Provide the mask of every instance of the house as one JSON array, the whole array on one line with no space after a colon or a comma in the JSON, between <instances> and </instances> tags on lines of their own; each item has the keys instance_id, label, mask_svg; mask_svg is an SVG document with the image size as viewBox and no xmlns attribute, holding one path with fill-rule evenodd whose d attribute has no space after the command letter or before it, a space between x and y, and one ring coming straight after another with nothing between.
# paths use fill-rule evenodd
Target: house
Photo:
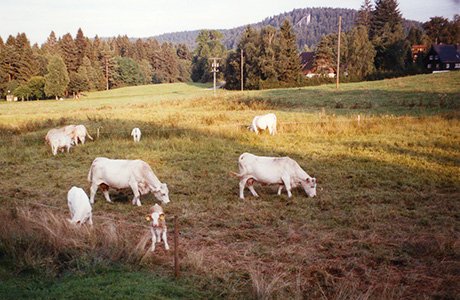
<instances>
[{"instance_id":1,"label":"house","mask_svg":"<svg viewBox=\"0 0 460 300\"><path fill-rule=\"evenodd\" d=\"M415 62L417 59L418 58L421 56L423 57L423 55L426 51L427 49L427 45L412 45L411 49L413 61Z\"/></svg>"},{"instance_id":2,"label":"house","mask_svg":"<svg viewBox=\"0 0 460 300\"><path fill-rule=\"evenodd\" d=\"M317 76L320 74L315 73L315 69L313 65L315 54L315 52L300 52L302 72L306 77L311 78L315 76ZM327 76L331 78L335 77L335 70L331 68L328 71L328 72Z\"/></svg>"},{"instance_id":3,"label":"house","mask_svg":"<svg viewBox=\"0 0 460 300\"><path fill-rule=\"evenodd\" d=\"M313 75L314 77L313 68L313 64L315 53L316 52L301 52L300 55L301 59L302 73L309 78L311 78Z\"/></svg>"},{"instance_id":4,"label":"house","mask_svg":"<svg viewBox=\"0 0 460 300\"><path fill-rule=\"evenodd\" d=\"M457 50L457 47L452 45L445 45L441 44L439 45L433 45L423 60L424 64L428 70L433 72L440 71L460 70L460 54Z\"/></svg>"}]
</instances>

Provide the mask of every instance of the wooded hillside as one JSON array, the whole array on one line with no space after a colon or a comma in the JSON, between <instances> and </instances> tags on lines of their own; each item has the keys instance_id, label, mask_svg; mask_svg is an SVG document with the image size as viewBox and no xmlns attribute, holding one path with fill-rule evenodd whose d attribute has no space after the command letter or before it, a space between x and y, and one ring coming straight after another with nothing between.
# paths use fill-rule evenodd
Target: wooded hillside
<instances>
[{"instance_id":1,"label":"wooded hillside","mask_svg":"<svg viewBox=\"0 0 460 300\"><path fill-rule=\"evenodd\" d=\"M311 48L317 45L323 36L328 34L337 32L338 20L340 15L342 18L342 31L347 32L353 28L353 23L357 14L357 10L336 8L305 8L298 9L267 18L259 23L249 24L253 28L258 30L265 26L272 26L278 29L284 20L289 20L294 26L294 32L297 37L298 48L301 50L306 46ZM197 47L196 38L201 30L187 31L171 33L166 33L152 38L157 39L160 43L167 42L171 42L175 44L184 44L193 50ZM231 29L225 29L219 30L223 35L222 43L229 49L235 49L242 35L248 24ZM413 24L417 27L422 27L420 22L404 20L404 26L407 32Z\"/></svg>"}]
</instances>

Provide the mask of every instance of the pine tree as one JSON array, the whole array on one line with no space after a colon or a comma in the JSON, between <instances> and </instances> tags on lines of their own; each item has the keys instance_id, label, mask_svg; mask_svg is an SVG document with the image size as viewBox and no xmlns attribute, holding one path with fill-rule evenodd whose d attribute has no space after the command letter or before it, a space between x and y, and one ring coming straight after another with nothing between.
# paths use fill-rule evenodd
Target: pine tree
<instances>
[{"instance_id":1,"label":"pine tree","mask_svg":"<svg viewBox=\"0 0 460 300\"><path fill-rule=\"evenodd\" d=\"M369 31L371 26L372 20L373 9L372 5L371 0L364 0L364 2L361 6L355 19L354 23L356 27L363 26Z\"/></svg>"},{"instance_id":2,"label":"pine tree","mask_svg":"<svg viewBox=\"0 0 460 300\"><path fill-rule=\"evenodd\" d=\"M238 49L237 53L241 54L241 51L243 51L243 73L244 89L260 89L260 81L259 54L258 43L260 39L260 34L258 31L254 30L248 25L246 29L243 33L242 37L238 45ZM241 55L237 55L237 60L240 60ZM238 75L240 73L238 68Z\"/></svg>"},{"instance_id":3,"label":"pine tree","mask_svg":"<svg viewBox=\"0 0 460 300\"><path fill-rule=\"evenodd\" d=\"M261 89L265 86L270 87L274 87L279 85L277 68L278 64L277 59L277 51L279 48L279 41L277 38L277 30L271 26L261 28L260 39L258 45L259 50L258 59L258 63L260 70Z\"/></svg>"},{"instance_id":4,"label":"pine tree","mask_svg":"<svg viewBox=\"0 0 460 300\"><path fill-rule=\"evenodd\" d=\"M44 49L45 54L52 56L58 54L59 52L59 47L57 39L54 31L51 31L50 35L47 39L45 43L42 46L43 51Z\"/></svg>"},{"instance_id":5,"label":"pine tree","mask_svg":"<svg viewBox=\"0 0 460 300\"><path fill-rule=\"evenodd\" d=\"M50 97L53 96L58 100L58 98L64 96L69 82L69 78L66 66L63 60L60 56L54 55L50 60L48 66L48 73L45 77L45 89L44 89L46 96Z\"/></svg>"},{"instance_id":6,"label":"pine tree","mask_svg":"<svg viewBox=\"0 0 460 300\"><path fill-rule=\"evenodd\" d=\"M8 78L8 82L12 81L17 79L19 75L19 59L20 59L19 55L16 50L16 39L12 36L10 35L7 40L3 48L4 58L4 63L3 61L4 66L5 74L6 72Z\"/></svg>"},{"instance_id":7,"label":"pine tree","mask_svg":"<svg viewBox=\"0 0 460 300\"><path fill-rule=\"evenodd\" d=\"M372 22L370 30L370 39L377 51L375 59L376 68L385 71L401 72L405 66L404 62L409 45L405 40L405 36L402 24L402 19L401 14L398 9L398 4L396 0L377 0L375 10L373 13Z\"/></svg>"},{"instance_id":8,"label":"pine tree","mask_svg":"<svg viewBox=\"0 0 460 300\"><path fill-rule=\"evenodd\" d=\"M33 51L27 38L25 33L17 34L15 46L16 44L15 51L19 61L16 62L17 70L17 78L21 84L26 84L29 79L34 76L38 75L39 71L39 64L36 63L37 59Z\"/></svg>"},{"instance_id":9,"label":"pine tree","mask_svg":"<svg viewBox=\"0 0 460 300\"><path fill-rule=\"evenodd\" d=\"M300 70L301 70L300 57L298 53L298 48L296 40L296 36L293 32L293 28L290 22L286 20L281 26L278 37L278 41L279 49L277 55L277 67L278 79L283 85L294 86L297 82L301 73Z\"/></svg>"},{"instance_id":10,"label":"pine tree","mask_svg":"<svg viewBox=\"0 0 460 300\"><path fill-rule=\"evenodd\" d=\"M346 71L352 79L356 80L360 80L367 76L375 71L374 58L376 54L376 50L370 41L368 37L368 29L364 26L360 26L353 29L347 34L348 44L347 67Z\"/></svg>"},{"instance_id":11,"label":"pine tree","mask_svg":"<svg viewBox=\"0 0 460 300\"><path fill-rule=\"evenodd\" d=\"M75 40L76 56L75 60L77 70L83 63L83 59L88 55L88 46L86 38L84 36L83 31L79 27Z\"/></svg>"},{"instance_id":12,"label":"pine tree","mask_svg":"<svg viewBox=\"0 0 460 300\"><path fill-rule=\"evenodd\" d=\"M338 39L336 34L331 33L322 38L317 47L315 54L313 65L313 69L315 73L320 75L325 76L330 73L336 69L336 64L333 63L336 62L334 56L334 50L333 52L334 47L337 47L337 39Z\"/></svg>"},{"instance_id":13,"label":"pine tree","mask_svg":"<svg viewBox=\"0 0 460 300\"><path fill-rule=\"evenodd\" d=\"M115 79L116 73L114 70L117 66L117 62L114 55L114 51L110 49L109 43L105 43L105 48L103 52L102 63L101 62L102 70L103 74L104 74L106 90L110 90L108 89L115 84Z\"/></svg>"},{"instance_id":14,"label":"pine tree","mask_svg":"<svg viewBox=\"0 0 460 300\"><path fill-rule=\"evenodd\" d=\"M163 63L162 70L165 75L166 76L165 81L169 83L177 82L180 72L179 74L179 69L178 60L175 48L172 44L164 43L163 43L161 47L161 51L160 54L163 60Z\"/></svg>"},{"instance_id":15,"label":"pine tree","mask_svg":"<svg viewBox=\"0 0 460 300\"><path fill-rule=\"evenodd\" d=\"M75 42L72 37L69 33L66 33L59 42L61 56L65 64L68 71L69 72L76 72L78 68L77 61L77 48L75 44Z\"/></svg>"}]
</instances>

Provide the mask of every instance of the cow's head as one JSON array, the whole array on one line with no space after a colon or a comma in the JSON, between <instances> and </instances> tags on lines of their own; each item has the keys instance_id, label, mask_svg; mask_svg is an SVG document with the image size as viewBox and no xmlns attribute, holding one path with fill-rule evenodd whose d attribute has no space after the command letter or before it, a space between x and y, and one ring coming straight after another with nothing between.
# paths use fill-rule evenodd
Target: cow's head
<instances>
[{"instance_id":1,"label":"cow's head","mask_svg":"<svg viewBox=\"0 0 460 300\"><path fill-rule=\"evenodd\" d=\"M163 222L164 224L165 214L162 212L152 212L152 213L145 216L146 220L154 227L159 227Z\"/></svg>"},{"instance_id":2,"label":"cow's head","mask_svg":"<svg viewBox=\"0 0 460 300\"><path fill-rule=\"evenodd\" d=\"M316 185L317 183L316 178L311 177L307 177L305 181L301 183L303 184L301 185L303 186L305 191L309 197L316 197Z\"/></svg>"},{"instance_id":3,"label":"cow's head","mask_svg":"<svg viewBox=\"0 0 460 300\"><path fill-rule=\"evenodd\" d=\"M170 202L169 197L169 191L166 183L162 183L160 187L156 189L153 189L152 192L156 198L160 201L165 204Z\"/></svg>"}]
</instances>

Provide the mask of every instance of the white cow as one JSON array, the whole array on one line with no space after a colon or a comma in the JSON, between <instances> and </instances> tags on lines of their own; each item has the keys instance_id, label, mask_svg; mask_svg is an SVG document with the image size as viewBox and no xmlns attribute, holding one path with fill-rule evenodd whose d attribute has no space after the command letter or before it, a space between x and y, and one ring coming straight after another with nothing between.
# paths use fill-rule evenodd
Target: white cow
<instances>
[{"instance_id":1,"label":"white cow","mask_svg":"<svg viewBox=\"0 0 460 300\"><path fill-rule=\"evenodd\" d=\"M88 197L84 190L80 188L73 186L69 191L67 196L68 200L68 204L72 220L71 218L67 220L72 224L83 224L87 220L90 225L93 225L92 218L92 210L90 202Z\"/></svg>"},{"instance_id":2,"label":"white cow","mask_svg":"<svg viewBox=\"0 0 460 300\"><path fill-rule=\"evenodd\" d=\"M134 194L132 201L133 205L141 206L140 196L152 192L157 199L163 203L169 203L169 192L166 184L160 182L148 164L141 160L115 160L102 157L98 157L93 161L88 174L88 181L91 182L90 195L90 202L94 204L94 198L99 185L103 191L104 196L107 201L111 202L108 191L110 187L117 189L122 189L131 188Z\"/></svg>"},{"instance_id":3,"label":"white cow","mask_svg":"<svg viewBox=\"0 0 460 300\"><path fill-rule=\"evenodd\" d=\"M78 141L79 141L83 144L85 143L86 135L89 139L93 140L93 139L89 134L85 126L83 125L77 125L75 126L74 135L74 140L76 145L78 145Z\"/></svg>"},{"instance_id":4,"label":"white cow","mask_svg":"<svg viewBox=\"0 0 460 300\"><path fill-rule=\"evenodd\" d=\"M132 137L133 135L134 142L139 142L141 137L141 132L139 128L134 128L131 133Z\"/></svg>"},{"instance_id":5,"label":"white cow","mask_svg":"<svg viewBox=\"0 0 460 300\"><path fill-rule=\"evenodd\" d=\"M57 129L50 129L45 137L45 142L46 144L50 144L50 140L54 137L52 136L63 135L67 135L73 140L75 136L75 131L76 125L70 125Z\"/></svg>"},{"instance_id":6,"label":"white cow","mask_svg":"<svg viewBox=\"0 0 460 300\"><path fill-rule=\"evenodd\" d=\"M150 214L146 216L146 220L150 222L151 227L150 227L152 235L152 242L151 251L155 251L155 244L163 240L166 250L169 250L169 246L167 242L167 229L165 219L165 215L163 211L162 207L156 204L150 208Z\"/></svg>"},{"instance_id":7,"label":"white cow","mask_svg":"<svg viewBox=\"0 0 460 300\"><path fill-rule=\"evenodd\" d=\"M260 116L255 116L250 127L249 125L249 130L252 132L256 132L257 135L258 133L258 129L263 130L264 130L268 128L269 132L271 135L275 135L276 131L276 125L277 119L275 114L272 113Z\"/></svg>"},{"instance_id":8,"label":"white cow","mask_svg":"<svg viewBox=\"0 0 460 300\"><path fill-rule=\"evenodd\" d=\"M279 157L281 158L257 156L249 153L244 153L239 157L238 164L240 173L229 172L240 179L239 188L240 198L244 200L244 190L246 183L253 196L259 197L254 189L253 182L256 181L263 185L274 184L279 184L278 195L280 195L284 185L287 191L288 197L291 197L291 188L301 185L309 197L316 197L316 179L309 176L299 165L296 161L288 157Z\"/></svg>"},{"instance_id":9,"label":"white cow","mask_svg":"<svg viewBox=\"0 0 460 300\"><path fill-rule=\"evenodd\" d=\"M51 147L52 152L54 156L57 155L57 150L61 150L62 153L65 149L69 152L72 142L71 138L67 135L61 132L52 135L49 140L49 143Z\"/></svg>"}]
</instances>

